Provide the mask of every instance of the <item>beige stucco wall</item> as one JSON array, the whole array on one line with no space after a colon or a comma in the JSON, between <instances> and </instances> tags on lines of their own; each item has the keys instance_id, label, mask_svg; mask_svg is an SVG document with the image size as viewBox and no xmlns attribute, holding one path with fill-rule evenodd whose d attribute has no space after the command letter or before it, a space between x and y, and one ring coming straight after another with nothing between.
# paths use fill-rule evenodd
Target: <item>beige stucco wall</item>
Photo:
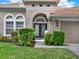
<instances>
[{"instance_id":1,"label":"beige stucco wall","mask_svg":"<svg viewBox=\"0 0 79 59\"><path fill-rule=\"evenodd\" d=\"M2 36L4 32L4 17L9 14L13 14L15 16L19 14L21 14L25 16L26 17L25 11L21 11L20 9L20 11L17 9L18 10L14 9L7 9L9 10L5 9L0 9L0 32ZM16 10L16 11L15 12L15 10ZM26 19L26 18L25 17L25 19ZM26 21L25 20L25 22L26 22Z\"/></svg>"},{"instance_id":2,"label":"beige stucco wall","mask_svg":"<svg viewBox=\"0 0 79 59\"><path fill-rule=\"evenodd\" d=\"M26 18L28 23L25 24L27 24L27 28L33 28L33 19L36 15L41 13L46 15L48 20L50 20L49 19L50 14L54 12L54 7L56 7L56 3L50 2L26 2ZM51 29L49 29L51 24L48 24L51 22L48 21L47 23L47 27L49 31ZM46 5L51 5L49 7ZM32 6L33 3L35 6ZM41 3L42 6L40 6Z\"/></svg>"},{"instance_id":3,"label":"beige stucco wall","mask_svg":"<svg viewBox=\"0 0 79 59\"><path fill-rule=\"evenodd\" d=\"M50 27L48 27L52 24L49 24L49 19L50 13L53 13L53 7L25 7L27 8L26 11L26 18L28 23L25 24L27 24L27 28L33 28L33 19L36 15L41 13L46 15L48 20L47 25L48 30L50 30Z\"/></svg>"}]
</instances>

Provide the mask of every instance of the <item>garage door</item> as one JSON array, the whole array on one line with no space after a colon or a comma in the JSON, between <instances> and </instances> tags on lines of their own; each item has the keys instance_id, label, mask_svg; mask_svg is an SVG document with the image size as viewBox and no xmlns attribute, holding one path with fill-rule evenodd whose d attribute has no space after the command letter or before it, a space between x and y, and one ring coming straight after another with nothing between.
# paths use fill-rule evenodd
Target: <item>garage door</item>
<instances>
[{"instance_id":1,"label":"garage door","mask_svg":"<svg viewBox=\"0 0 79 59\"><path fill-rule=\"evenodd\" d=\"M76 22L72 21L62 21L61 24L61 26L63 30L65 33L65 43L79 43L79 22L74 21Z\"/></svg>"}]
</instances>

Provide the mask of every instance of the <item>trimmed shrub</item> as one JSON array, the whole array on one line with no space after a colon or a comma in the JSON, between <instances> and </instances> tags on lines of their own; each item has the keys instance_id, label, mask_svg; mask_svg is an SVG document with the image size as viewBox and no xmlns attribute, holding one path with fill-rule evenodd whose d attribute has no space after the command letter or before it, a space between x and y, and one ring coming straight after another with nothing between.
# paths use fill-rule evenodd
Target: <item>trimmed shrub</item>
<instances>
[{"instance_id":1,"label":"trimmed shrub","mask_svg":"<svg viewBox=\"0 0 79 59\"><path fill-rule=\"evenodd\" d=\"M45 32L47 33L44 34L45 44L50 45L52 44L52 33Z\"/></svg>"},{"instance_id":2,"label":"trimmed shrub","mask_svg":"<svg viewBox=\"0 0 79 59\"><path fill-rule=\"evenodd\" d=\"M18 33L15 31L11 33L11 37L13 41L14 40L19 41L20 38Z\"/></svg>"},{"instance_id":3,"label":"trimmed shrub","mask_svg":"<svg viewBox=\"0 0 79 59\"><path fill-rule=\"evenodd\" d=\"M21 45L31 46L32 44L33 38L35 37L35 33L33 29L29 28L21 28L23 29L19 29L19 32L21 40L20 41Z\"/></svg>"},{"instance_id":4,"label":"trimmed shrub","mask_svg":"<svg viewBox=\"0 0 79 59\"><path fill-rule=\"evenodd\" d=\"M65 36L65 33L63 31L59 30L55 30L54 32L53 30L53 35L51 36L53 36L52 40L55 45L63 45Z\"/></svg>"}]
</instances>

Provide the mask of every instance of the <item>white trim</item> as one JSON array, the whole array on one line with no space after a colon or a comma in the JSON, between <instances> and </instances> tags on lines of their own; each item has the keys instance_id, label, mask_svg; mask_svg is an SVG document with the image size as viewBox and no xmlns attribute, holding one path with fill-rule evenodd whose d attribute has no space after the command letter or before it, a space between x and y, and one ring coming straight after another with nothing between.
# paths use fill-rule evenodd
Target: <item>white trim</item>
<instances>
[{"instance_id":1,"label":"white trim","mask_svg":"<svg viewBox=\"0 0 79 59\"><path fill-rule=\"evenodd\" d=\"M6 35L6 29L5 22L8 21L14 21L12 20L5 19L7 18L5 17L12 16L14 20L14 15L12 14L7 14L4 18L4 31L3 35L5 36L9 36L10 35Z\"/></svg>"},{"instance_id":2,"label":"white trim","mask_svg":"<svg viewBox=\"0 0 79 59\"><path fill-rule=\"evenodd\" d=\"M7 16L12 16L14 19L14 15L12 14L8 14L4 17L4 21L5 20Z\"/></svg>"}]
</instances>

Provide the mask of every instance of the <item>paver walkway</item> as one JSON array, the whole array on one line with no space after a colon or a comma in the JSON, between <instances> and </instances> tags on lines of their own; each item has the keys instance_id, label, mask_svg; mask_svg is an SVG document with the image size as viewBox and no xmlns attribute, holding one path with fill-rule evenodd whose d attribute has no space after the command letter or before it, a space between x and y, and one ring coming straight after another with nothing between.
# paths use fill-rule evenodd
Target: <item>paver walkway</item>
<instances>
[{"instance_id":1,"label":"paver walkway","mask_svg":"<svg viewBox=\"0 0 79 59\"><path fill-rule=\"evenodd\" d=\"M74 53L79 56L79 44L76 44L72 43L74 44L68 43L67 43L63 46L52 46L46 45L44 44L44 40L42 38L38 39L36 37L36 39L35 42L36 40L35 48L66 48L73 52Z\"/></svg>"}]
</instances>

